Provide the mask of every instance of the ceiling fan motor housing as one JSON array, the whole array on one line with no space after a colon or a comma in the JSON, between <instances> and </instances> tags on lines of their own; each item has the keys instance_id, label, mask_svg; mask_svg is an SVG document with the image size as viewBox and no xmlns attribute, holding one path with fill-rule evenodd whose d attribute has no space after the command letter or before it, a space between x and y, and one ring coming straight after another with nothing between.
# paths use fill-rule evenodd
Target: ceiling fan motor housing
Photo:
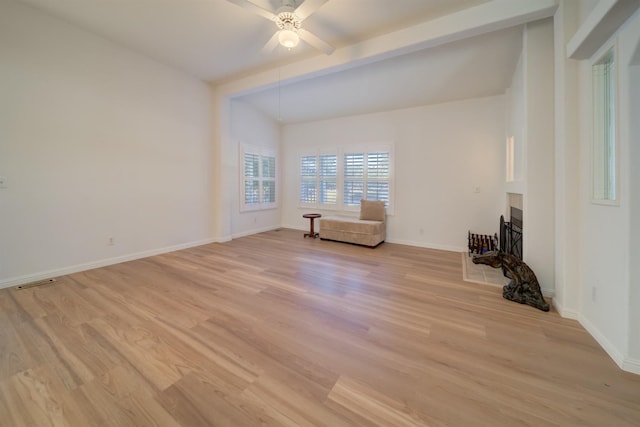
<instances>
[{"instance_id":1,"label":"ceiling fan motor housing","mask_svg":"<svg viewBox=\"0 0 640 427\"><path fill-rule=\"evenodd\" d=\"M278 18L276 22L277 27L281 30L288 30L297 32L301 27L301 20L291 11L282 11L278 13L277 18Z\"/></svg>"}]
</instances>

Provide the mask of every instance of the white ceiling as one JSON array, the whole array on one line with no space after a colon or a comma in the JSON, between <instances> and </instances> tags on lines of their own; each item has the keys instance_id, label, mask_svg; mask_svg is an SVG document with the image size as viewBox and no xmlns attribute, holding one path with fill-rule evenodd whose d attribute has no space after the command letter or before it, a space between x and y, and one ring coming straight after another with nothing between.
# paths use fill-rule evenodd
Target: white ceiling
<instances>
[{"instance_id":1,"label":"white ceiling","mask_svg":"<svg viewBox=\"0 0 640 427\"><path fill-rule=\"evenodd\" d=\"M271 54L262 54L260 50L277 29L275 24L225 0L21 0L86 29L160 60L178 67L206 81L217 81L277 62L290 61L305 56L322 54L302 42L296 49L289 51L281 47ZM338 47L425 21L475 5L487 2L489 0L330 0L303 22L305 28L333 45ZM280 0L253 0L256 4L273 11L280 5Z\"/></svg>"},{"instance_id":2,"label":"white ceiling","mask_svg":"<svg viewBox=\"0 0 640 427\"><path fill-rule=\"evenodd\" d=\"M519 26L498 31L397 57L303 81L250 94L236 99L252 104L271 118L287 123L292 123L404 108L472 98L502 94L509 86L522 46L522 28Z\"/></svg>"},{"instance_id":3,"label":"white ceiling","mask_svg":"<svg viewBox=\"0 0 640 427\"><path fill-rule=\"evenodd\" d=\"M19 0L75 25L184 71L204 81L225 84L234 80L314 59L323 61L324 54L301 42L299 46L289 51L281 47L269 54L260 53L262 48L276 30L274 23L226 0ZM254 105L269 115L288 123L420 105L504 93L521 50L521 27L515 27L383 60L354 68L344 67L340 71L282 86L278 97L278 89L253 90L241 99ZM361 46L363 41L416 28L421 24L492 3L498 4L498 0L330 0L302 23L305 28L338 48ZM274 10L281 4L279 0L251 0L265 9ZM512 2L546 2L550 0L508 0Z\"/></svg>"}]
</instances>

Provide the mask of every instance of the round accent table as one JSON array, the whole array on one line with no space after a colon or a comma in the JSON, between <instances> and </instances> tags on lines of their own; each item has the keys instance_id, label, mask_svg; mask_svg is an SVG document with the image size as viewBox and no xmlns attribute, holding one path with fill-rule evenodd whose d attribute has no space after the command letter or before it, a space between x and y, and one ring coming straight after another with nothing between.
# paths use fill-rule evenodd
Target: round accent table
<instances>
[{"instance_id":1,"label":"round accent table","mask_svg":"<svg viewBox=\"0 0 640 427\"><path fill-rule=\"evenodd\" d=\"M310 219L310 231L309 233L305 233L304 235L305 239L307 237L315 238L319 236L319 234L314 232L314 220L321 217L321 214L311 213L309 214L304 214L302 218L306 218Z\"/></svg>"}]
</instances>

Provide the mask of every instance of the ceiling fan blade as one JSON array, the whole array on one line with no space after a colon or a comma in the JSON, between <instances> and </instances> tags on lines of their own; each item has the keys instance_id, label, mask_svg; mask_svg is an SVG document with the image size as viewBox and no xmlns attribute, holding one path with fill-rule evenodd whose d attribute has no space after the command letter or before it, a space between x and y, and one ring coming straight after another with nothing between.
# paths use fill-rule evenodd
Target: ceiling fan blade
<instances>
[{"instance_id":1,"label":"ceiling fan blade","mask_svg":"<svg viewBox=\"0 0 640 427\"><path fill-rule=\"evenodd\" d=\"M279 31L276 31L269 41L265 44L261 51L264 54L268 54L270 53L278 46L279 42L278 35L279 37Z\"/></svg>"},{"instance_id":2,"label":"ceiling fan blade","mask_svg":"<svg viewBox=\"0 0 640 427\"><path fill-rule=\"evenodd\" d=\"M312 14L329 0L305 0L294 12L300 19L302 21Z\"/></svg>"},{"instance_id":3,"label":"ceiling fan blade","mask_svg":"<svg viewBox=\"0 0 640 427\"><path fill-rule=\"evenodd\" d=\"M277 17L274 13L263 8L255 4L248 0L226 0L229 2L237 5L251 11L256 14L265 18L273 21L277 19Z\"/></svg>"},{"instance_id":4,"label":"ceiling fan blade","mask_svg":"<svg viewBox=\"0 0 640 427\"><path fill-rule=\"evenodd\" d=\"M335 49L334 47L327 43L308 31L302 28L298 32L299 36L306 42L315 48L322 51L328 55L330 55Z\"/></svg>"}]
</instances>

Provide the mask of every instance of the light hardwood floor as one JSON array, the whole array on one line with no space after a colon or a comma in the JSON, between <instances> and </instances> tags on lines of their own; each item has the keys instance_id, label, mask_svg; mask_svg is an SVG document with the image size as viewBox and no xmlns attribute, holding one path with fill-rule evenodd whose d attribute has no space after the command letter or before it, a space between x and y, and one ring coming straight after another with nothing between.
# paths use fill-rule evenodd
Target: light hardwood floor
<instances>
[{"instance_id":1,"label":"light hardwood floor","mask_svg":"<svg viewBox=\"0 0 640 427\"><path fill-rule=\"evenodd\" d=\"M502 299L500 288L463 283L460 254L384 243L376 249L302 238L301 231L280 230L65 276L53 284L24 290L0 290L0 425L7 426L319 426L379 425L384 426L640 426L640 377L621 371L579 323Z\"/></svg>"}]
</instances>

